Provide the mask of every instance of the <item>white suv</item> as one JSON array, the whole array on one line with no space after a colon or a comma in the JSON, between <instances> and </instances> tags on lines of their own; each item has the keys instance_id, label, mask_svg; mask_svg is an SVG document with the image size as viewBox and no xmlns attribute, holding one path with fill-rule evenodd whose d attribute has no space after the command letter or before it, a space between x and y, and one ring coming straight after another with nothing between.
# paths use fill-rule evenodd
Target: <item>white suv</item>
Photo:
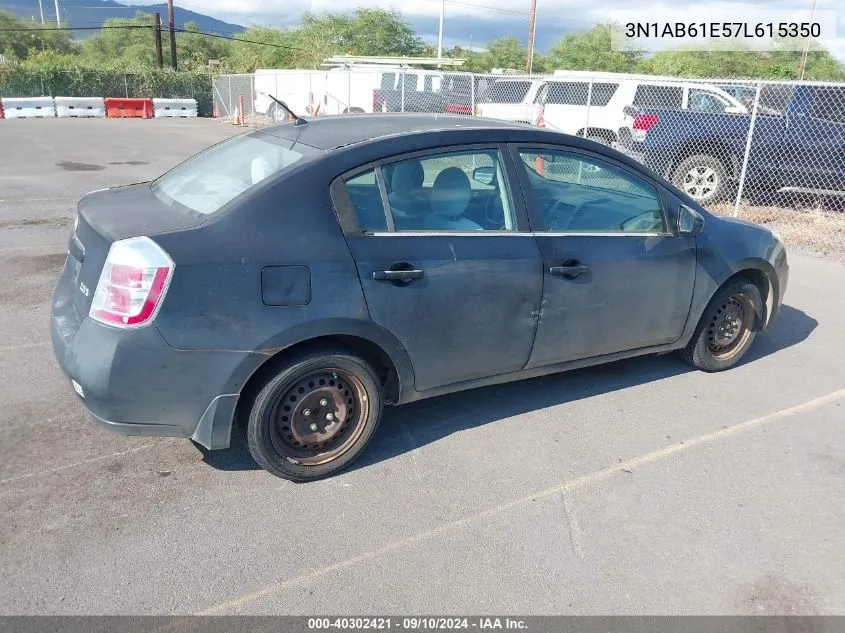
<instances>
[{"instance_id":1,"label":"white suv","mask_svg":"<svg viewBox=\"0 0 845 633\"><path fill-rule=\"evenodd\" d=\"M538 91L545 83L544 79L525 77L513 77L496 79L490 83L479 99L479 103L475 107L474 113L478 116L523 123L531 123L535 121L539 104L536 99Z\"/></svg>"},{"instance_id":2,"label":"white suv","mask_svg":"<svg viewBox=\"0 0 845 633\"><path fill-rule=\"evenodd\" d=\"M626 127L625 106L644 107L656 107L696 110L706 106L711 111L747 114L747 108L722 89L709 85L684 82L635 78L600 78L591 82L588 78L556 78L547 81L539 88L535 99L539 104L534 113L533 124L611 144L617 141L620 129Z\"/></svg>"}]
</instances>

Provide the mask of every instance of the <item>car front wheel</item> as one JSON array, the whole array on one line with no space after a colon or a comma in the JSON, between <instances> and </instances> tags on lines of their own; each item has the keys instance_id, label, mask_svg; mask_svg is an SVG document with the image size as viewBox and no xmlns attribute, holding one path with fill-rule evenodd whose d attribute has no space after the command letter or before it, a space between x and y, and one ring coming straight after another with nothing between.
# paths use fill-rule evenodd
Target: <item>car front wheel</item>
<instances>
[{"instance_id":1,"label":"car front wheel","mask_svg":"<svg viewBox=\"0 0 845 633\"><path fill-rule=\"evenodd\" d=\"M703 314L694 335L682 354L687 362L698 369L709 372L721 371L732 367L739 363L752 344L762 317L762 309L763 303L760 291L755 284L744 280L738 280L725 285L716 293Z\"/></svg>"},{"instance_id":2,"label":"car front wheel","mask_svg":"<svg viewBox=\"0 0 845 633\"><path fill-rule=\"evenodd\" d=\"M382 411L381 385L369 364L350 352L338 349L315 352L298 357L267 382L250 406L246 432L249 449L256 462L274 475L294 481L307 481L333 474L349 464L360 455L376 430Z\"/></svg>"}]
</instances>

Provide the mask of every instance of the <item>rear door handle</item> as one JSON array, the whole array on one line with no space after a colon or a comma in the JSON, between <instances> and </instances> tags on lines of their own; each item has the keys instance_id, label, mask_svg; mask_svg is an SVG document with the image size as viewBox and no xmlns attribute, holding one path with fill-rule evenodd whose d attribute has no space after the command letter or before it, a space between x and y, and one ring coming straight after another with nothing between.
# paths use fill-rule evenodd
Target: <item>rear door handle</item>
<instances>
[{"instance_id":1,"label":"rear door handle","mask_svg":"<svg viewBox=\"0 0 845 633\"><path fill-rule=\"evenodd\" d=\"M407 270L389 270L373 271L373 279L377 281L410 281L423 278L424 274L424 271L420 269L411 269Z\"/></svg>"},{"instance_id":2,"label":"rear door handle","mask_svg":"<svg viewBox=\"0 0 845 633\"><path fill-rule=\"evenodd\" d=\"M559 266L553 266L549 268L549 274L556 276L561 276L566 278L573 279L588 272L589 272L589 267L585 265L563 265Z\"/></svg>"}]
</instances>

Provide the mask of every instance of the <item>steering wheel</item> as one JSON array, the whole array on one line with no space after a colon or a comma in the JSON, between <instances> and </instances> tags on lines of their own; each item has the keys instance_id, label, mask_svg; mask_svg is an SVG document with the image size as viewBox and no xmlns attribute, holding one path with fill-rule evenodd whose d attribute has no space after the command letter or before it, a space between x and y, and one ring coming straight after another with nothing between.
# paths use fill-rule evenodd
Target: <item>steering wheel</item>
<instances>
[{"instance_id":1,"label":"steering wheel","mask_svg":"<svg viewBox=\"0 0 845 633\"><path fill-rule=\"evenodd\" d=\"M483 216L486 223L491 226L497 226L501 225L504 229L503 220L504 211L499 203L500 203L500 198L498 189L495 189L491 192L494 194L488 197L484 205Z\"/></svg>"},{"instance_id":2,"label":"steering wheel","mask_svg":"<svg viewBox=\"0 0 845 633\"><path fill-rule=\"evenodd\" d=\"M606 198L598 198L600 199L584 201L577 205L575 207L570 218L566 225L566 229L572 228L576 220L581 218L584 214L584 210L589 205L602 204L610 201Z\"/></svg>"},{"instance_id":3,"label":"steering wheel","mask_svg":"<svg viewBox=\"0 0 845 633\"><path fill-rule=\"evenodd\" d=\"M572 206L558 199L551 200L551 206L544 213L544 222L548 228L547 230L560 230L567 227L570 224L575 212L581 205L573 210Z\"/></svg>"}]
</instances>

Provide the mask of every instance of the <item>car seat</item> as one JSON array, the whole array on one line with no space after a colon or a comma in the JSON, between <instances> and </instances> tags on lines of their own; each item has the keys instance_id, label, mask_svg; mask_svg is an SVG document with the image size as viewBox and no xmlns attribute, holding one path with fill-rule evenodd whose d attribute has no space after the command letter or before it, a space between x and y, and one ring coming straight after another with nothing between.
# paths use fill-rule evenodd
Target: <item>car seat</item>
<instances>
[{"instance_id":1,"label":"car seat","mask_svg":"<svg viewBox=\"0 0 845 633\"><path fill-rule=\"evenodd\" d=\"M431 213L426 217L425 228L436 230L481 230L482 227L470 219L463 217L467 209L472 196L471 184L466 174L460 169L456 167L449 167L438 174L433 185L431 196Z\"/></svg>"},{"instance_id":2,"label":"car seat","mask_svg":"<svg viewBox=\"0 0 845 633\"><path fill-rule=\"evenodd\" d=\"M388 200L396 227L400 229L407 229L420 228L420 218L426 214L430 208L423 189L424 169L420 161L412 159L393 165L390 171Z\"/></svg>"}]
</instances>

